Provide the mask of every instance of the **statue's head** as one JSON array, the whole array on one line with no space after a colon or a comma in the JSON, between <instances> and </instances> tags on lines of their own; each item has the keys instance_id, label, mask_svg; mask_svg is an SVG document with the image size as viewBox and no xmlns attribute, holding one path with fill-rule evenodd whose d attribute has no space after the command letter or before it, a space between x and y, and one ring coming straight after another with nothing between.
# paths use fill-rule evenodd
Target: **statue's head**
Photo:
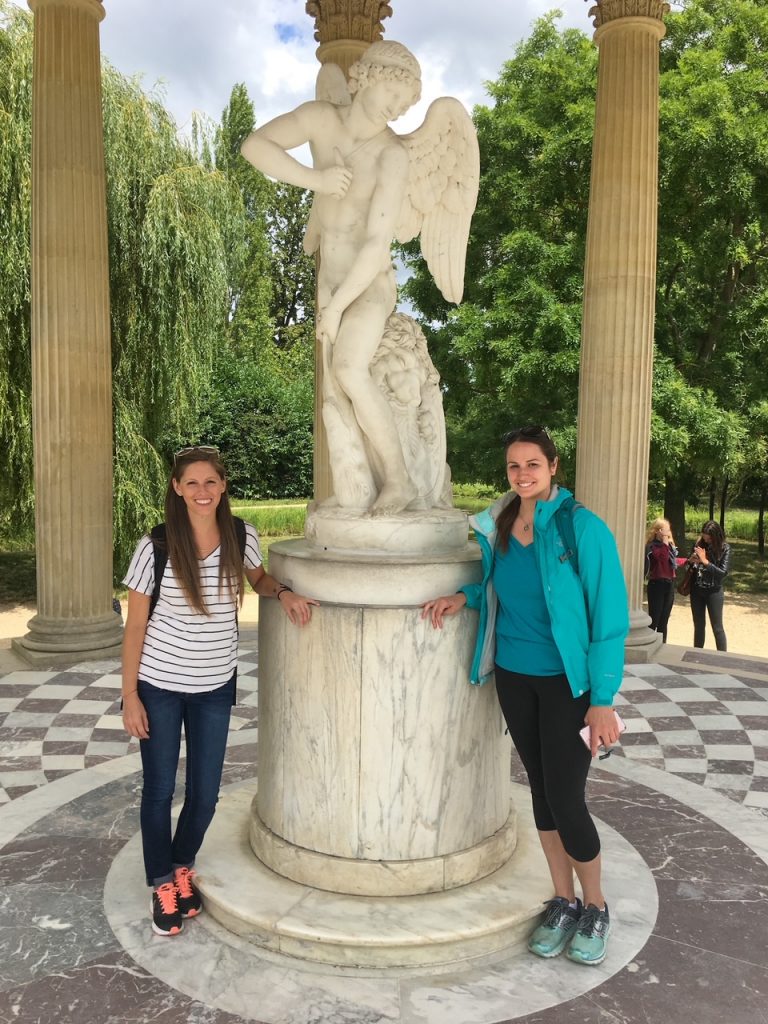
<instances>
[{"instance_id":1,"label":"statue's head","mask_svg":"<svg viewBox=\"0 0 768 1024\"><path fill-rule=\"evenodd\" d=\"M392 41L379 41L372 44L352 66L349 71L349 90L352 94L364 91L367 87L383 82L390 82L405 86L403 105L392 118L398 117L419 100L421 95L421 74L418 62L412 53L402 44Z\"/></svg>"}]
</instances>

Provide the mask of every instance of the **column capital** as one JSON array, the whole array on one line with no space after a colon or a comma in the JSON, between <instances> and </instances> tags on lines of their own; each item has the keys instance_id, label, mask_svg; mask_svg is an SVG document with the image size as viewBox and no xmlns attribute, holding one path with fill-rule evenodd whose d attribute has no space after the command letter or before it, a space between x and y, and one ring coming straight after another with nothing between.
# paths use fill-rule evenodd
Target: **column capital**
<instances>
[{"instance_id":1,"label":"column capital","mask_svg":"<svg viewBox=\"0 0 768 1024\"><path fill-rule=\"evenodd\" d=\"M596 0L595 5L588 11L588 16L594 18L593 25L597 29L609 23L625 18L650 18L663 23L663 19L670 9L670 5L662 0Z\"/></svg>"},{"instance_id":2,"label":"column capital","mask_svg":"<svg viewBox=\"0 0 768 1024\"><path fill-rule=\"evenodd\" d=\"M328 44L343 40L355 40L367 46L381 39L384 31L382 23L384 19L392 16L392 7L384 0L307 0L305 7L307 14L315 18L315 40L321 44Z\"/></svg>"},{"instance_id":3,"label":"column capital","mask_svg":"<svg viewBox=\"0 0 768 1024\"><path fill-rule=\"evenodd\" d=\"M76 10L82 11L95 17L98 22L102 21L105 16L105 12L103 4L103 0L27 0L29 8L36 14L48 9L54 8Z\"/></svg>"}]
</instances>

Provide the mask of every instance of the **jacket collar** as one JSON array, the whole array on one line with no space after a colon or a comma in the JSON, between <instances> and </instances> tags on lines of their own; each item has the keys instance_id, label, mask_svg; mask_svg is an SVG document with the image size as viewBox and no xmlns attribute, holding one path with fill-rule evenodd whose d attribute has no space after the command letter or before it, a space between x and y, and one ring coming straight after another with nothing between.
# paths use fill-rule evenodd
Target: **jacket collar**
<instances>
[{"instance_id":1,"label":"jacket collar","mask_svg":"<svg viewBox=\"0 0 768 1024\"><path fill-rule=\"evenodd\" d=\"M475 531L491 539L496 531L496 523L501 512L514 498L515 494L510 491L497 500L493 505L481 512L469 518L469 523ZM572 495L570 491L554 483L549 498L545 501L537 502L534 514L534 522L536 528L545 527L558 507Z\"/></svg>"},{"instance_id":2,"label":"jacket collar","mask_svg":"<svg viewBox=\"0 0 768 1024\"><path fill-rule=\"evenodd\" d=\"M534 527L539 528L546 527L549 522L556 511L563 503L568 498L572 497L572 492L554 483L549 498L545 501L537 501L534 513Z\"/></svg>"}]
</instances>

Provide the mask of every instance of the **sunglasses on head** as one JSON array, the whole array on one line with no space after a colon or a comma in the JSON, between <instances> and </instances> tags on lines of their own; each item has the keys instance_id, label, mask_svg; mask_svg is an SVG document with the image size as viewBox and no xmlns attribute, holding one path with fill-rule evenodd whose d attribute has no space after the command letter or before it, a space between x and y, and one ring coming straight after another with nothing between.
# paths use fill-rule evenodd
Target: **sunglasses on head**
<instances>
[{"instance_id":1,"label":"sunglasses on head","mask_svg":"<svg viewBox=\"0 0 768 1024\"><path fill-rule=\"evenodd\" d=\"M507 447L514 442L522 440L538 440L544 435L551 443L552 439L548 430L545 426L535 425L530 425L512 430L508 432L503 436L502 441L503 445Z\"/></svg>"},{"instance_id":2,"label":"sunglasses on head","mask_svg":"<svg viewBox=\"0 0 768 1024\"><path fill-rule=\"evenodd\" d=\"M204 445L194 445L196 446L185 447L174 453L174 467L180 458L186 457L196 453L207 456L213 455L219 457L220 453L218 448L214 446Z\"/></svg>"}]
</instances>

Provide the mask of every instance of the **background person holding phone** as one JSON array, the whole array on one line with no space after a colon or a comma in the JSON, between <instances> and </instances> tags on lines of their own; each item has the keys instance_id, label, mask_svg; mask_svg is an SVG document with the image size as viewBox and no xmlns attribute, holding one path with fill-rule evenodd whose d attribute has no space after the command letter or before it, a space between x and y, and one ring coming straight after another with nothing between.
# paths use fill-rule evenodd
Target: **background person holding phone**
<instances>
[{"instance_id":1,"label":"background person holding phone","mask_svg":"<svg viewBox=\"0 0 768 1024\"><path fill-rule=\"evenodd\" d=\"M723 611L724 601L723 582L730 569L731 554L730 547L726 542L724 530L717 522L710 520L703 525L700 536L694 546L688 561L694 568L690 596L690 600L694 629L694 648L704 648L707 613L714 636L717 650L727 652L727 639L723 624Z\"/></svg>"},{"instance_id":2,"label":"background person holding phone","mask_svg":"<svg viewBox=\"0 0 768 1024\"><path fill-rule=\"evenodd\" d=\"M585 800L586 779L593 756L618 740L620 728L612 703L623 676L624 642L629 626L627 593L615 541L606 524L583 506L573 505L571 493L554 483L558 462L556 447L545 428L532 425L510 432L504 439L507 477L512 490L488 509L470 519L482 552L483 581L423 604L422 617L429 617L435 629L465 606L480 610L478 634L470 681L481 684L495 674L497 693L511 736L528 775L537 830L553 882L554 896L547 904L542 922L534 931L527 946L532 953L549 959L567 949L567 957L580 964L598 964L604 959L610 922L601 884L600 841ZM568 516L576 552L571 549L560 510ZM575 894L574 871L580 883L584 903ZM585 725L590 728L589 745L579 735Z\"/></svg>"}]
</instances>

